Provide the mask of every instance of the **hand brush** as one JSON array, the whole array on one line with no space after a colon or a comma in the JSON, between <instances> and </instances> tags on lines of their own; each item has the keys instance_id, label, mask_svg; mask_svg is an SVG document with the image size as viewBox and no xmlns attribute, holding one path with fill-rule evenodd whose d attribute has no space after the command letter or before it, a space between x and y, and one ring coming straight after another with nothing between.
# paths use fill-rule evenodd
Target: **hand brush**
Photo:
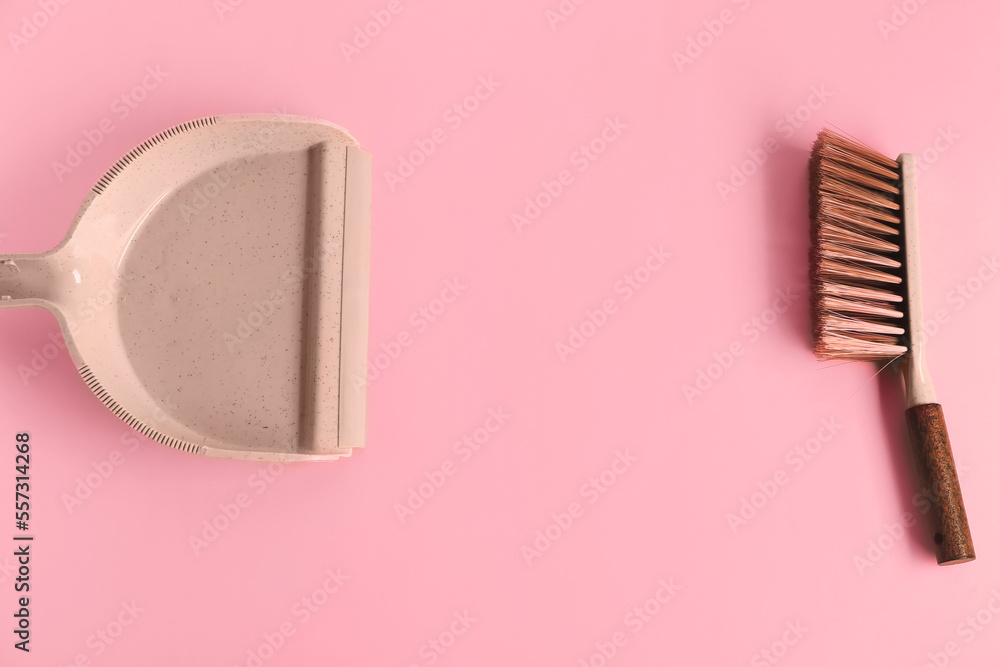
<instances>
[{"instance_id":1,"label":"hand brush","mask_svg":"<svg viewBox=\"0 0 1000 667\"><path fill-rule=\"evenodd\" d=\"M974 560L975 554L941 405L937 403L934 387L926 365L926 339L922 314L915 161L912 154L903 153L895 160L830 130L820 131L810 158L811 275L814 348L818 358L865 360L894 365L903 375L907 398L906 418L921 491L930 502L929 519L939 565L946 565Z\"/></svg>"}]
</instances>

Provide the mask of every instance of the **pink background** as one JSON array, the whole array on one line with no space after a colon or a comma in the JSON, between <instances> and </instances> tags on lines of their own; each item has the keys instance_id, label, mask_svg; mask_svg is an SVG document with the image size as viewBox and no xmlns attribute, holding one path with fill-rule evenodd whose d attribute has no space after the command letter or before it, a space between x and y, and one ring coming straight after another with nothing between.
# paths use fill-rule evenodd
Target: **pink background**
<instances>
[{"instance_id":1,"label":"pink background","mask_svg":"<svg viewBox=\"0 0 1000 667\"><path fill-rule=\"evenodd\" d=\"M242 2L223 14L211 0L69 2L47 19L35 0L10 0L1 6L0 253L40 252L58 244L89 188L120 155L168 126L210 114L279 111L328 119L347 128L374 157L370 359L404 332L412 338L368 386L368 448L335 464L288 464L275 475L258 464L198 458L157 444L129 430L93 397L63 350L34 377L19 374L57 331L55 318L41 308L0 310L0 514L0 663L35 665L510 665L983 664L1000 653L1000 502L995 335L1000 288L992 263L1000 247L996 119L1000 113L996 3L791 2L587 2L552 27L558 1L485 3L402 0L387 26L348 59L342 50L389 2ZM819 364L808 349L806 163L810 142L825 123L841 128L888 154L915 152L926 164L920 180L926 311L940 315L929 350L941 403L945 405L979 559L950 569L936 566L924 525L902 527L905 517L922 518L902 428L902 396L893 376L874 381L869 364ZM13 649L13 516L13 434L27 429L33 438L32 650L29 656ZM390 187L386 175L438 127L447 137L404 182ZM53 166L105 118L115 125L80 165L58 179ZM565 169L572 178L532 223L518 230L512 220ZM454 473L410 516L397 512L442 466ZM117 99L141 85L148 66L166 73L125 116ZM432 323L418 324L450 279L466 287ZM80 503L65 502L112 455L121 463ZM574 354L559 354L589 314L602 323ZM642 271L652 246L672 255L658 271ZM213 521L225 528L197 550L190 541ZM251 501L228 526L222 510L242 495ZM609 144L597 141L608 118L625 125ZM762 505L741 525L731 526L744 501ZM510 416L484 439L491 408ZM459 124L446 111L463 102L474 108ZM482 76L500 85L471 101ZM626 300L625 275L646 281ZM590 142L603 152L590 161L577 151ZM792 307L769 310L790 289ZM454 443L479 436L478 452ZM703 371L702 394L685 396ZM638 623L634 606L656 610ZM718 183L739 184L724 199Z\"/></svg>"}]
</instances>

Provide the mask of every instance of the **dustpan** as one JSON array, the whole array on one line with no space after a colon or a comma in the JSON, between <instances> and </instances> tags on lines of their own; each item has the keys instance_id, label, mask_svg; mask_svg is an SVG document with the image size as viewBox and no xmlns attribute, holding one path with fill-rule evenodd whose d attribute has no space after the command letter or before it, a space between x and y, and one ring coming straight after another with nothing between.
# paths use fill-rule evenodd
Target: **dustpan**
<instances>
[{"instance_id":1,"label":"dustpan","mask_svg":"<svg viewBox=\"0 0 1000 667\"><path fill-rule=\"evenodd\" d=\"M81 206L65 239L50 253L0 256L0 306L42 306L56 314L70 355L88 388L118 417L157 442L191 453L222 458L264 460L329 460L344 456L365 443L365 376L367 348L371 158L344 129L326 122L293 115L219 115L178 125L152 137L125 155L98 181Z\"/></svg>"}]
</instances>

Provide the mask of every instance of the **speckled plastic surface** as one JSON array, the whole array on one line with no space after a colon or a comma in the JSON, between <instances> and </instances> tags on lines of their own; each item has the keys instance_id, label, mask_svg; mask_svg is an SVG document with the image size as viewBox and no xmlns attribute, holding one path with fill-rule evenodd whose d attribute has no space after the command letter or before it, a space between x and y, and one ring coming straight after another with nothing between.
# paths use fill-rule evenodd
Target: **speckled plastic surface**
<instances>
[{"instance_id":1,"label":"speckled plastic surface","mask_svg":"<svg viewBox=\"0 0 1000 667\"><path fill-rule=\"evenodd\" d=\"M335 459L364 444L365 390L349 378L364 378L367 340L371 160L346 131L330 123L286 115L228 115L201 119L172 128L141 144L110 169L83 203L65 240L53 251L39 255L4 256L0 277L0 306L33 305L47 307L58 316L70 352L88 386L119 417L161 443L201 455L262 460Z\"/></svg>"}]
</instances>

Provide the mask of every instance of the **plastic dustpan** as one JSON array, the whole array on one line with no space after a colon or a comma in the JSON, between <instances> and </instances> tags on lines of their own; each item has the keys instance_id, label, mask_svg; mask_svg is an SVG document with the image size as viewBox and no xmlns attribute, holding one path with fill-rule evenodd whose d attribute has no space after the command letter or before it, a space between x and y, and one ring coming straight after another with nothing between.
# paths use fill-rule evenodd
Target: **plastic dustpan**
<instances>
[{"instance_id":1,"label":"plastic dustpan","mask_svg":"<svg viewBox=\"0 0 1000 667\"><path fill-rule=\"evenodd\" d=\"M162 132L125 155L98 182L82 204L65 240L50 253L0 256L0 306L41 305L56 314L72 358L89 388L118 417L156 441L187 452L216 457L261 460L327 460L348 455L365 440L365 391L350 378L364 378L367 352L371 158L346 131L332 124L308 118L267 114L215 116L185 123Z\"/></svg>"}]
</instances>

